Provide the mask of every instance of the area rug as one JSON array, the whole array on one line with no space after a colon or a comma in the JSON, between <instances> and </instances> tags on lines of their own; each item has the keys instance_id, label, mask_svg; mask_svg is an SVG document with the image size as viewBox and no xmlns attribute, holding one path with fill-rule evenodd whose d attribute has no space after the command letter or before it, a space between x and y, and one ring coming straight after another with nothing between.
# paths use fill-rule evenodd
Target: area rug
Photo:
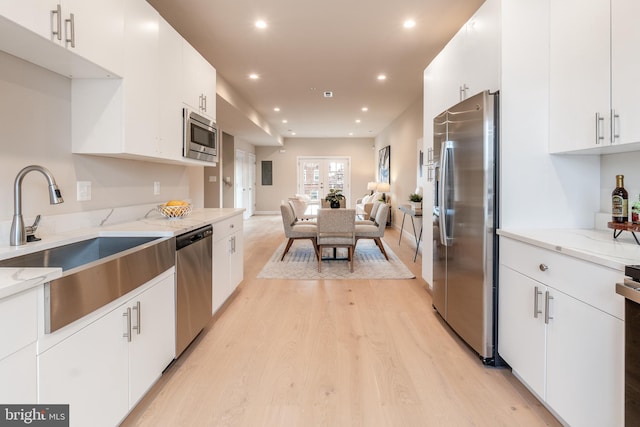
<instances>
[{"instance_id":1,"label":"area rug","mask_svg":"<svg viewBox=\"0 0 640 427\"><path fill-rule=\"evenodd\" d=\"M286 242L281 244L257 276L258 278L306 280L311 279L408 279L415 278L414 274L405 266L386 244L385 249L389 258L388 262L372 240L364 239L358 242L354 256L354 271L350 273L348 260L324 260L322 266L322 271L318 273L318 266L313 247L309 240L296 240L282 262L280 261ZM328 250L322 256L333 256L332 250ZM344 257L345 253L338 250L337 258Z\"/></svg>"}]
</instances>

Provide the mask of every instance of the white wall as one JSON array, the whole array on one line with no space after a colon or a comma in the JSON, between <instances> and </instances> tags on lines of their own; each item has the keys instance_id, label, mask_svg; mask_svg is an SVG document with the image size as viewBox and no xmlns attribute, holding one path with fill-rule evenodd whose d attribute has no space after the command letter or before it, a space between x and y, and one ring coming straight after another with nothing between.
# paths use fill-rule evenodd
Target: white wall
<instances>
[{"instance_id":1,"label":"white wall","mask_svg":"<svg viewBox=\"0 0 640 427\"><path fill-rule=\"evenodd\" d=\"M392 204L392 222L399 225L403 218L396 213L398 204L409 204L409 194L414 192L418 184L418 165L417 146L418 140L423 138L423 96L418 96L411 105L375 138L376 154L374 168L377 169L377 150L389 145L391 146L390 159L390 173Z\"/></svg>"},{"instance_id":2,"label":"white wall","mask_svg":"<svg viewBox=\"0 0 640 427\"><path fill-rule=\"evenodd\" d=\"M351 197L347 201L352 208L356 199L367 193L366 187L368 182L374 180L377 160L377 152L372 138L286 138L283 147L265 146L256 146L256 213L279 213L280 202L296 194L297 172L297 160L299 156L338 156L351 158ZM269 186L261 185L261 163L264 159L272 161L273 175L273 185Z\"/></svg>"},{"instance_id":3,"label":"white wall","mask_svg":"<svg viewBox=\"0 0 640 427\"><path fill-rule=\"evenodd\" d=\"M197 206L202 206L202 181L202 167L187 167L82 155L71 154L71 85L69 79L4 53L0 52L0 200L5 200L0 207L0 221L11 221L13 213L13 185L16 173L26 165L39 164L51 170L62 192L66 203L59 205L49 205L46 181L40 173L28 173L23 182L23 213L27 223L38 213L43 215L43 222L50 215L151 203L160 203L173 198L191 198ZM76 181L92 181L92 200L81 202L76 201ZM161 182L161 195L153 196L153 181Z\"/></svg>"}]
</instances>

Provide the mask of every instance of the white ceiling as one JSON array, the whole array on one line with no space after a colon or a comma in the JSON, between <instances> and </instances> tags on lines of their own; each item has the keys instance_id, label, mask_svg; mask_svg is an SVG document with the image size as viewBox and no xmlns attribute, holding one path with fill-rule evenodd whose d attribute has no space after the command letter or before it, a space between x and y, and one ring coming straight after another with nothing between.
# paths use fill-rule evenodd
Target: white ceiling
<instances>
[{"instance_id":1,"label":"white ceiling","mask_svg":"<svg viewBox=\"0 0 640 427\"><path fill-rule=\"evenodd\" d=\"M306 0L148 0L216 69L218 74L268 123L271 130L267 132L218 97L217 122L224 131L259 145L278 145L278 139L292 137L375 137L421 95L423 70L454 34L473 14L485 0L324 0L319 2ZM267 21L268 28L260 30L253 25L258 18ZM405 19L412 19L417 23L413 29L402 28ZM375 78L381 73L387 74L387 81L379 81ZM251 72L261 76L257 81L247 78ZM323 98L324 91L333 91L333 98ZM280 107L281 112L273 112L276 106ZM361 107L368 107L368 112L362 112Z\"/></svg>"}]
</instances>

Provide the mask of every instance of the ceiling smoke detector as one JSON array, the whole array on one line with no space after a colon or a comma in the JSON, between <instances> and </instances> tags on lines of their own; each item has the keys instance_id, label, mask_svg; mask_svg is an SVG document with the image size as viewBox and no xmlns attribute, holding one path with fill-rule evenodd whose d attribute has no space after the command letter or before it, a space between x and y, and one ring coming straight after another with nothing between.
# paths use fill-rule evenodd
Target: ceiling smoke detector
<instances>
[{"instance_id":1,"label":"ceiling smoke detector","mask_svg":"<svg viewBox=\"0 0 640 427\"><path fill-rule=\"evenodd\" d=\"M323 94L324 97L327 98L332 98L333 96L333 92L331 91L324 91Z\"/></svg>"}]
</instances>

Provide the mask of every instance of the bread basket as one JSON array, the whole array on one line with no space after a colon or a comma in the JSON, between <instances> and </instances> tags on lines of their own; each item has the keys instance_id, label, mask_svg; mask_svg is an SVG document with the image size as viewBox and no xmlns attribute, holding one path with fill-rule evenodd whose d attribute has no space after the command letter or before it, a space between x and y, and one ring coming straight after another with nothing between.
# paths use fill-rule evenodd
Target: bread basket
<instances>
[{"instance_id":1,"label":"bread basket","mask_svg":"<svg viewBox=\"0 0 640 427\"><path fill-rule=\"evenodd\" d=\"M182 218L187 216L191 213L192 209L191 204L184 205L168 206L163 204L158 206L158 210L162 216L171 219L177 219Z\"/></svg>"}]
</instances>

